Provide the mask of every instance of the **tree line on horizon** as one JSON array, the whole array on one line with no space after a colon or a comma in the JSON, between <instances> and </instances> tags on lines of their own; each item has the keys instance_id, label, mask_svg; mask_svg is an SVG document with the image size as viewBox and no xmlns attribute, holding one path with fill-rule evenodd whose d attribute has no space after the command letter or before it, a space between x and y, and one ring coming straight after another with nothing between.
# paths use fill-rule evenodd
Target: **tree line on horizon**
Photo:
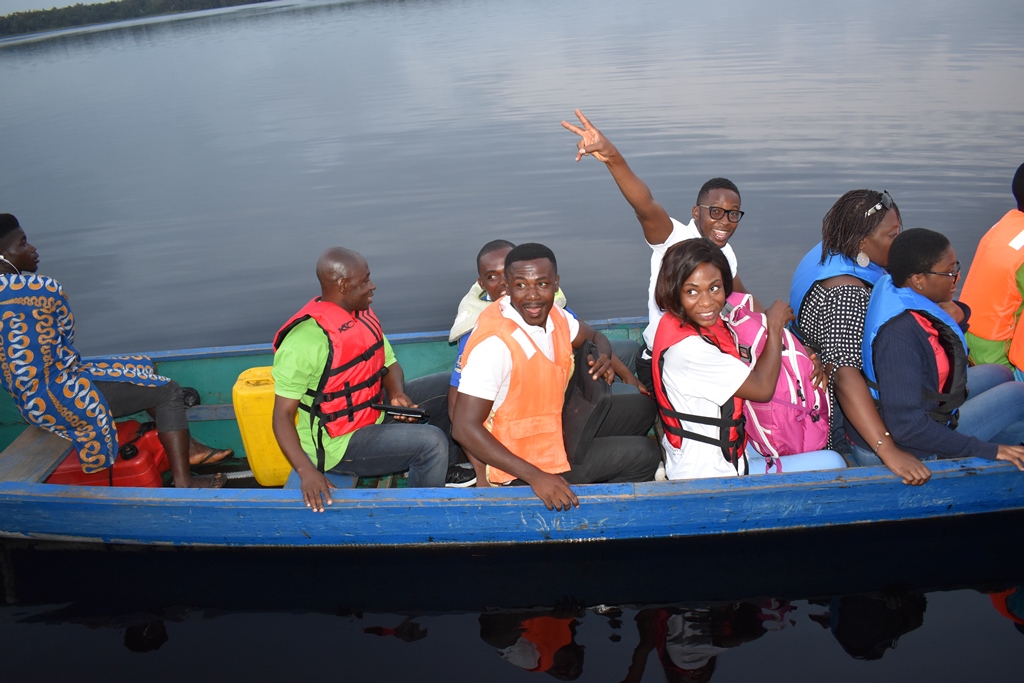
<instances>
[{"instance_id":1,"label":"tree line on horizon","mask_svg":"<svg viewBox=\"0 0 1024 683\"><path fill-rule=\"evenodd\" d=\"M73 27L122 21L160 15L196 11L264 2L270 0L117 0L110 2L88 5L78 4L67 7L13 13L0 17L0 37L48 31Z\"/></svg>"}]
</instances>

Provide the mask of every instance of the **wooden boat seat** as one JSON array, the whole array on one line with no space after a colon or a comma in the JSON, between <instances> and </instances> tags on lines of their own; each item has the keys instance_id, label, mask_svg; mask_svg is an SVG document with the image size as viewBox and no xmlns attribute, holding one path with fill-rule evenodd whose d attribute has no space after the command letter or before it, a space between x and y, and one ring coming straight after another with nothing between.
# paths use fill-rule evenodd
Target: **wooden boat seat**
<instances>
[{"instance_id":1,"label":"wooden boat seat","mask_svg":"<svg viewBox=\"0 0 1024 683\"><path fill-rule=\"evenodd\" d=\"M70 452L74 446L71 441L34 426L28 426L0 455L0 481L21 482L42 482Z\"/></svg>"}]
</instances>

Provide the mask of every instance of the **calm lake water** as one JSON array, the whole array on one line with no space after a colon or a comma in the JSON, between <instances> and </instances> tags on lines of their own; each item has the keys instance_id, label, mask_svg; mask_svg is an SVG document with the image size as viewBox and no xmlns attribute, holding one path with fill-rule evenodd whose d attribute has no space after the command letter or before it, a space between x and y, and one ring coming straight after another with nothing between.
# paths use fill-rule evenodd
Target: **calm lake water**
<instances>
[{"instance_id":1,"label":"calm lake water","mask_svg":"<svg viewBox=\"0 0 1024 683\"><path fill-rule=\"evenodd\" d=\"M1019 32L1024 6L1014 0L968 3L948 0L894 3L871 0L841 8L808 0L705 2L592 0L576 3L440 0L436 1L276 3L0 43L0 150L0 206L20 218L43 257L41 269L63 281L77 313L81 350L96 353L266 342L289 315L317 291L312 264L326 245L341 244L365 253L378 288L374 307L390 332L446 329L474 275L474 256L481 244L495 237L548 243L555 251L570 304L586 319L643 314L650 258L638 225L605 169L593 158L574 164L575 136L558 125L578 106L616 143L672 215L686 216L704 179L722 174L739 184L746 214L734 240L744 281L762 300L785 296L795 262L818 240L822 215L842 192L859 186L890 190L908 224L948 232L966 266L978 237L1011 206L1010 178L1024 156L1024 51Z\"/></svg>"},{"instance_id":2,"label":"calm lake water","mask_svg":"<svg viewBox=\"0 0 1024 683\"><path fill-rule=\"evenodd\" d=\"M324 680L539 681L537 667L560 679L594 681L881 681L1018 681L1024 664L1023 631L994 607L992 595L1018 589L1024 546L1005 539L1024 522L1024 513L984 518L781 534L756 534L730 540L574 544L556 549L532 547L417 551L137 551L118 549L66 551L42 544L38 547L2 546L3 597L14 604L0 609L0 636L6 680L294 680L300 677ZM1024 617L1024 601L1019 594L1008 602Z\"/></svg>"},{"instance_id":3,"label":"calm lake water","mask_svg":"<svg viewBox=\"0 0 1024 683\"><path fill-rule=\"evenodd\" d=\"M0 210L17 214L42 257L41 270L62 280L77 313L79 346L86 354L267 342L282 322L317 291L312 265L324 247L340 243L366 255L378 287L374 307L390 332L445 329L473 278L478 247L493 238L543 242L554 248L571 306L586 319L644 314L649 256L638 225L605 169L594 158L573 163L576 137L559 126L578 106L606 133L673 216L685 218L704 179L725 175L740 185L746 214L733 241L744 281L763 301L786 296L793 266L819 238L821 218L840 193L860 186L891 191L907 224L948 233L966 268L979 236L1011 207L1010 179L1024 157L1024 6L1017 0L824 3L808 0L691 2L672 1L411 0L375 2L283 2L0 41ZM319 678L521 680L531 675L503 660L480 633L483 608L553 608L564 594L592 605L631 597L621 589L641 566L661 566L667 591L628 604L617 628L592 611L579 617L575 641L587 649L581 680L623 680L638 642L637 604L682 604L691 612L741 599L770 612L766 597L796 602L794 609L754 640L719 654L715 680L1018 680L1024 658L1020 636L978 591L1024 582L1019 563L1000 566L980 550L962 570L921 582L917 570L876 582L794 586L784 592L737 582L736 592L674 591L681 558L656 554L578 594L568 589L525 604L497 591L474 608L454 598L413 621L430 636L409 641L363 633L364 627L395 627L429 595L460 595L475 575L456 563L448 580L402 587L403 604L370 599L305 604L150 602L55 609L106 595L126 575L94 558L73 560L64 593L5 594L14 605L0 608L0 653L19 681L38 665L45 678L99 679L211 677L292 678L307 665ZM902 591L928 591L925 621L878 661L852 660L827 628L828 596L885 588L902 581ZM906 539L878 563L907 562L924 548L943 547L952 558L964 555L939 528ZM127 627L165 621L168 643L142 656L122 647ZM205 560L174 556L176 573L216 586L240 573L234 565L211 574ZM259 577L268 595L303 575L301 565ZM650 655L643 681L665 679L656 654ZM1018 538L1017 525L998 520L998 528ZM750 556L750 573L773 572ZM344 582L349 562L340 557L335 572ZM796 541L789 557L800 559L805 545ZM822 573L836 568L819 558Z\"/></svg>"}]
</instances>

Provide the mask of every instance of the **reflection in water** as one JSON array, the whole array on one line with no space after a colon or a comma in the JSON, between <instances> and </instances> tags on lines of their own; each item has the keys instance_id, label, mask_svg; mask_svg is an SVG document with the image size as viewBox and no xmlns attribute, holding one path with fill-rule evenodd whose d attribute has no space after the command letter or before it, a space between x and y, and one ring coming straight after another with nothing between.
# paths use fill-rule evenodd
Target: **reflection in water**
<instances>
[{"instance_id":1,"label":"reflection in water","mask_svg":"<svg viewBox=\"0 0 1024 683\"><path fill-rule=\"evenodd\" d=\"M789 603L770 600L765 609L747 601L722 605L643 609L635 616L640 639L625 681L641 681L650 652L656 650L666 681L709 681L715 670L718 655L729 649L761 637L766 633L765 622L779 617L792 609Z\"/></svg>"},{"instance_id":2,"label":"reflection in water","mask_svg":"<svg viewBox=\"0 0 1024 683\"><path fill-rule=\"evenodd\" d=\"M990 596L994 607L1001 615L1012 621L1017 631L1024 635L1024 585L1017 585L1005 590L994 592Z\"/></svg>"},{"instance_id":3,"label":"reflection in water","mask_svg":"<svg viewBox=\"0 0 1024 683\"><path fill-rule=\"evenodd\" d=\"M505 612L485 613L480 615L480 639L498 649L498 653L503 660L527 671L546 673L559 680L576 680L583 672L585 648L576 642L576 629L585 614L585 606L568 597L549 610L532 610L528 612Z\"/></svg>"},{"instance_id":4,"label":"reflection in water","mask_svg":"<svg viewBox=\"0 0 1024 683\"><path fill-rule=\"evenodd\" d=\"M138 677L134 667L144 666L149 680L179 680L196 658L239 678L286 679L297 648L303 650L303 668L313 675L329 675L343 658L350 680L513 680L529 671L582 680L734 680L734 676L759 676L768 680L816 680L869 665L872 681L904 681L905 666L912 665L924 679L940 681L971 675L981 680L1009 680L1024 662L1018 634L1006 620L1024 621L1018 587L1024 549L1004 539L1023 522L1021 513L858 528L687 541L572 544L556 547L441 548L401 551L131 549L6 541L0 545L3 603L0 609L0 641L5 644L5 670L14 680L67 678L82 661L100 660L108 680Z\"/></svg>"},{"instance_id":5,"label":"reflection in water","mask_svg":"<svg viewBox=\"0 0 1024 683\"><path fill-rule=\"evenodd\" d=\"M857 659L873 660L880 659L888 649L896 647L899 636L923 626L926 600L923 594L891 594L887 595L858 595L833 598L830 605L831 631L846 653Z\"/></svg>"},{"instance_id":6,"label":"reflection in water","mask_svg":"<svg viewBox=\"0 0 1024 683\"><path fill-rule=\"evenodd\" d=\"M547 674L558 680L577 680L586 672L586 649L606 655L595 665L607 668L592 678L636 683L648 679L648 667L657 667L668 682L710 682L723 659L760 660L763 667L763 653L740 659L735 649L770 635L767 647L777 653L791 650L797 637L788 632L829 629L837 647L852 659L874 661L896 648L901 636L925 627L926 594L914 592L892 592L821 597L808 600L763 599L720 603L699 603L617 608L603 605L588 608L580 601L567 597L551 607L517 611L491 610L476 615L477 629L465 618L456 632L444 628L441 616L406 615L394 626L377 625L393 622L394 616L344 612L336 617L356 624L360 633L398 641L384 648L390 657L403 662L411 676L416 669L415 654L403 648L428 638L432 628L444 634L433 638L429 647L458 653L472 649L466 640L477 630L480 639L503 661L527 672ZM170 607L159 613L120 611L118 605L93 603L38 612L17 620L22 624L76 625L123 632L123 646L133 653L157 651L169 641L167 623L183 625L196 616L211 620L225 615L219 611ZM961 603L986 604L989 598L981 591L960 591ZM990 594L1000 613L1004 612L1003 598L1019 592L1019 585ZM478 675L501 675L503 664L485 659ZM608 642L619 643L621 630L625 630L625 646L608 662ZM588 623L606 621L615 633L604 642L603 630ZM947 612L940 617L954 622L958 615ZM940 628L920 640L935 638ZM455 636L453 641L440 642L436 639ZM587 643L579 641L586 631Z\"/></svg>"}]
</instances>

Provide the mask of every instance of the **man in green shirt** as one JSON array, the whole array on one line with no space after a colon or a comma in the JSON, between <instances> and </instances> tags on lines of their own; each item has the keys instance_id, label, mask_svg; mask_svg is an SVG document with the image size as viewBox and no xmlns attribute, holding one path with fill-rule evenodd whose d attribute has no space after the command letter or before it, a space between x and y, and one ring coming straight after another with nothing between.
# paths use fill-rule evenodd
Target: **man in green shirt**
<instances>
[{"instance_id":1,"label":"man in green shirt","mask_svg":"<svg viewBox=\"0 0 1024 683\"><path fill-rule=\"evenodd\" d=\"M329 472L355 476L375 476L409 470L409 487L444 486L450 448L445 434L436 427L424 424L383 423L385 414L371 406L380 403L382 387L393 406L416 408L405 391L403 372L370 307L375 289L366 260L358 253L335 246L324 252L317 263L317 276L321 286L321 296L307 304L277 333L273 373L275 383L274 432L282 451L300 477L303 500L317 513L333 502L329 490L333 486L322 473Z\"/></svg>"}]
</instances>

